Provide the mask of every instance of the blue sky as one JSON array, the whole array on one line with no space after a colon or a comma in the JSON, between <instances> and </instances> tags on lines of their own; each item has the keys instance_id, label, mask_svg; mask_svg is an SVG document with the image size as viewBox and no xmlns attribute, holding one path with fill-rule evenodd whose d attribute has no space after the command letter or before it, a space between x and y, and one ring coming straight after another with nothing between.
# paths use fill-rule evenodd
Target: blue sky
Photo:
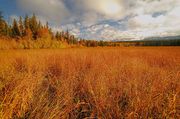
<instances>
[{"instance_id":1,"label":"blue sky","mask_svg":"<svg viewBox=\"0 0 180 119\"><path fill-rule=\"evenodd\" d=\"M71 33L77 36L89 39L119 40L134 39L141 39L146 37L159 36L167 36L180 35L180 0L0 0L0 9L3 13L7 21L14 18L18 18L20 15L23 16L26 14L32 15L30 14L35 13L41 21L45 23L47 21L49 22L54 31L65 29L63 30L69 29Z\"/></svg>"},{"instance_id":2,"label":"blue sky","mask_svg":"<svg viewBox=\"0 0 180 119\"><path fill-rule=\"evenodd\" d=\"M19 13L19 11L16 4L16 0L0 0L0 9L3 13L3 14L5 17L10 16L13 14L15 14Z\"/></svg>"}]
</instances>

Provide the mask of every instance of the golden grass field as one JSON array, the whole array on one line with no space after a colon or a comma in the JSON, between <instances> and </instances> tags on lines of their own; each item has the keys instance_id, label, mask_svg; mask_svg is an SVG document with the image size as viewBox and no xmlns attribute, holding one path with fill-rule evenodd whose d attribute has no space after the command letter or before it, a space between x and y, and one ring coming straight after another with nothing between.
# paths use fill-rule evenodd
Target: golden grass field
<instances>
[{"instance_id":1,"label":"golden grass field","mask_svg":"<svg viewBox=\"0 0 180 119\"><path fill-rule=\"evenodd\" d=\"M51 49L43 50L0 50L0 119L84 119L121 119L125 118L130 119L163 119L168 118L176 119L180 118L180 47L129 47L125 48L89 48L59 49L55 50Z\"/></svg>"}]
</instances>

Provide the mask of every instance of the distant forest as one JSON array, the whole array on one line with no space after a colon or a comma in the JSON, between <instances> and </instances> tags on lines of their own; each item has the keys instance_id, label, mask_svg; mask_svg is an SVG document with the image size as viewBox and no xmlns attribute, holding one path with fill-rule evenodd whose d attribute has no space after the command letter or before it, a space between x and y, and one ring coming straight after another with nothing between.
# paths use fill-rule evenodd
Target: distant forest
<instances>
[{"instance_id":1,"label":"distant forest","mask_svg":"<svg viewBox=\"0 0 180 119\"><path fill-rule=\"evenodd\" d=\"M132 41L121 41L117 42L119 41L113 43L112 41L111 44L113 46L180 46L180 39L176 39L166 40L161 40L158 39L154 40L146 40Z\"/></svg>"},{"instance_id":2,"label":"distant forest","mask_svg":"<svg viewBox=\"0 0 180 119\"><path fill-rule=\"evenodd\" d=\"M20 16L18 20L17 19L13 19L13 23L9 24L4 19L1 11L0 14L0 49L14 49L19 48L23 49L40 48L52 48L73 47L87 47L108 46L179 46L180 44L180 40L157 40L137 41L131 41L117 42L107 41L87 40L75 37L74 35L70 34L68 30L64 31L57 31L56 33L52 32L52 30L49 26L48 21L44 26L41 21L36 18L38 17L34 14L31 16L26 15L25 17Z\"/></svg>"}]
</instances>

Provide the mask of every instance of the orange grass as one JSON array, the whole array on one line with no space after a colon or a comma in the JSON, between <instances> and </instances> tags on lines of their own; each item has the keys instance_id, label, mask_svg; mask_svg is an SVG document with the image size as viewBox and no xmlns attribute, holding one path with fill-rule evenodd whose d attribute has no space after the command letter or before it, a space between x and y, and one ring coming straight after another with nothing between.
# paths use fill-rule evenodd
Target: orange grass
<instances>
[{"instance_id":1,"label":"orange grass","mask_svg":"<svg viewBox=\"0 0 180 119\"><path fill-rule=\"evenodd\" d=\"M132 47L128 48L90 48L74 49L44 50L8 50L0 51L0 118L3 119L81 119L85 118L90 119L116 119L125 118L132 119L136 118L140 119L155 118L179 118L180 110L180 47Z\"/></svg>"}]
</instances>

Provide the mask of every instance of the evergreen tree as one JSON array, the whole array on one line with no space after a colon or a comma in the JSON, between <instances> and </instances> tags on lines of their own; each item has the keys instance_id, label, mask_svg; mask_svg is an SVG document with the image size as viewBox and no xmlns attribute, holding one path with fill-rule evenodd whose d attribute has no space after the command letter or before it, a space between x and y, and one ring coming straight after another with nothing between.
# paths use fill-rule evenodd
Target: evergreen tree
<instances>
[{"instance_id":1,"label":"evergreen tree","mask_svg":"<svg viewBox=\"0 0 180 119\"><path fill-rule=\"evenodd\" d=\"M28 40L32 39L32 32L30 28L30 19L28 15L26 15L24 21L24 35L27 39Z\"/></svg>"},{"instance_id":2,"label":"evergreen tree","mask_svg":"<svg viewBox=\"0 0 180 119\"><path fill-rule=\"evenodd\" d=\"M29 22L29 18L27 14L25 17L24 24L24 26L26 30L30 28Z\"/></svg>"},{"instance_id":3,"label":"evergreen tree","mask_svg":"<svg viewBox=\"0 0 180 119\"><path fill-rule=\"evenodd\" d=\"M58 41L60 37L60 34L57 30L55 37Z\"/></svg>"},{"instance_id":4,"label":"evergreen tree","mask_svg":"<svg viewBox=\"0 0 180 119\"><path fill-rule=\"evenodd\" d=\"M22 17L20 15L19 20L19 26L20 36L22 37L24 33L24 29Z\"/></svg>"},{"instance_id":5,"label":"evergreen tree","mask_svg":"<svg viewBox=\"0 0 180 119\"><path fill-rule=\"evenodd\" d=\"M66 36L68 40L70 36L69 31L67 28L66 35Z\"/></svg>"},{"instance_id":6,"label":"evergreen tree","mask_svg":"<svg viewBox=\"0 0 180 119\"><path fill-rule=\"evenodd\" d=\"M0 32L1 34L1 30L3 29L3 20L4 22L1 10L0 13Z\"/></svg>"},{"instance_id":7,"label":"evergreen tree","mask_svg":"<svg viewBox=\"0 0 180 119\"><path fill-rule=\"evenodd\" d=\"M49 29L49 24L50 23L46 22L46 28Z\"/></svg>"},{"instance_id":8,"label":"evergreen tree","mask_svg":"<svg viewBox=\"0 0 180 119\"><path fill-rule=\"evenodd\" d=\"M4 30L3 31L4 35L9 36L11 35L8 33L10 33L8 24L5 22L4 23Z\"/></svg>"},{"instance_id":9,"label":"evergreen tree","mask_svg":"<svg viewBox=\"0 0 180 119\"><path fill-rule=\"evenodd\" d=\"M62 36L62 32L59 32L59 40L62 41L63 40Z\"/></svg>"},{"instance_id":10,"label":"evergreen tree","mask_svg":"<svg viewBox=\"0 0 180 119\"><path fill-rule=\"evenodd\" d=\"M12 28L12 26L6 26L8 27L7 34L9 37L13 37Z\"/></svg>"},{"instance_id":11,"label":"evergreen tree","mask_svg":"<svg viewBox=\"0 0 180 119\"><path fill-rule=\"evenodd\" d=\"M70 36L68 28L65 34L65 39L68 44L70 44Z\"/></svg>"},{"instance_id":12,"label":"evergreen tree","mask_svg":"<svg viewBox=\"0 0 180 119\"><path fill-rule=\"evenodd\" d=\"M34 13L32 17L30 20L30 28L33 34L33 38L36 39L37 39L37 38L38 24L37 19Z\"/></svg>"},{"instance_id":13,"label":"evergreen tree","mask_svg":"<svg viewBox=\"0 0 180 119\"><path fill-rule=\"evenodd\" d=\"M2 12L0 10L0 35L7 35L8 28L8 24L6 22L3 18Z\"/></svg>"},{"instance_id":14,"label":"evergreen tree","mask_svg":"<svg viewBox=\"0 0 180 119\"><path fill-rule=\"evenodd\" d=\"M41 29L42 29L42 24L40 20L38 23L38 30Z\"/></svg>"},{"instance_id":15,"label":"evergreen tree","mask_svg":"<svg viewBox=\"0 0 180 119\"><path fill-rule=\"evenodd\" d=\"M16 20L16 19L13 20L12 33L13 37L17 37L20 36L20 32L18 24Z\"/></svg>"}]
</instances>

